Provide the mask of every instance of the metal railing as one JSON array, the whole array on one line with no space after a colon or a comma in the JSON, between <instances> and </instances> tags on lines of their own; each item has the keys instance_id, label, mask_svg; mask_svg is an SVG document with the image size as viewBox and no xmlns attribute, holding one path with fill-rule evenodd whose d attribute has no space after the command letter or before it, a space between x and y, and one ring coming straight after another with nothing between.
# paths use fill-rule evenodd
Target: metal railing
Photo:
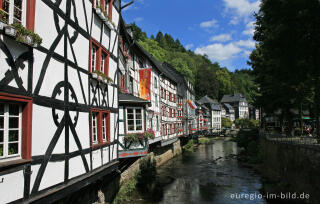
<instances>
[{"instance_id":1,"label":"metal railing","mask_svg":"<svg viewBox=\"0 0 320 204\"><path fill-rule=\"evenodd\" d=\"M318 137L307 135L293 136L289 136L285 134L277 133L272 132L260 131L260 136L262 136L266 138L267 140L276 142L289 144L296 145L300 145L315 148L320 150L320 138Z\"/></svg>"}]
</instances>

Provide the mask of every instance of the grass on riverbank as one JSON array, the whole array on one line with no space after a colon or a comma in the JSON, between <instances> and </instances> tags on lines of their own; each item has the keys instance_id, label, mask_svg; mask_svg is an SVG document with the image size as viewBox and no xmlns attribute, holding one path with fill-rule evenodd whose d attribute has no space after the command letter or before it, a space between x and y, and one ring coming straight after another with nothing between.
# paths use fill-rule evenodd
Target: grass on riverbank
<instances>
[{"instance_id":1,"label":"grass on riverbank","mask_svg":"<svg viewBox=\"0 0 320 204\"><path fill-rule=\"evenodd\" d=\"M120 204L124 202L127 202L132 201L133 193L134 193L136 189L137 179L137 175L134 176L121 184L120 188L117 194L115 200L114 198L113 204Z\"/></svg>"},{"instance_id":2,"label":"grass on riverbank","mask_svg":"<svg viewBox=\"0 0 320 204\"><path fill-rule=\"evenodd\" d=\"M193 139L192 139L190 140L189 140L187 144L183 146L183 152L188 152L189 153L194 151L194 149L195 143Z\"/></svg>"}]
</instances>

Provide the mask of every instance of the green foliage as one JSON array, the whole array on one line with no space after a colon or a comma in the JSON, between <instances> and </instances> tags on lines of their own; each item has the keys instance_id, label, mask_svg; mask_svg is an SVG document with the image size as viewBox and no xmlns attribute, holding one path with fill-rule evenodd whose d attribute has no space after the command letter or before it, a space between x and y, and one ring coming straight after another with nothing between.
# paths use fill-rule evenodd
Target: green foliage
<instances>
[{"instance_id":1,"label":"green foliage","mask_svg":"<svg viewBox=\"0 0 320 204\"><path fill-rule=\"evenodd\" d=\"M132 23L131 26L131 28L133 32L134 39L137 41L143 41L147 39L146 33L141 30L135 23Z\"/></svg>"},{"instance_id":2,"label":"green foliage","mask_svg":"<svg viewBox=\"0 0 320 204\"><path fill-rule=\"evenodd\" d=\"M124 140L127 142L138 142L140 138L141 139L142 138L142 134L131 133L133 134L128 134L124 136Z\"/></svg>"},{"instance_id":3,"label":"green foliage","mask_svg":"<svg viewBox=\"0 0 320 204\"><path fill-rule=\"evenodd\" d=\"M245 118L241 119L243 118L239 119L236 119L234 122L237 127L244 128L255 128L259 126L259 121L257 120Z\"/></svg>"},{"instance_id":4,"label":"green foliage","mask_svg":"<svg viewBox=\"0 0 320 204\"><path fill-rule=\"evenodd\" d=\"M203 138L199 138L199 144L206 144L211 142L212 140L210 138L202 137Z\"/></svg>"},{"instance_id":5,"label":"green foliage","mask_svg":"<svg viewBox=\"0 0 320 204\"><path fill-rule=\"evenodd\" d=\"M189 152L189 153L194 151L194 147L195 143L193 139L192 139L188 141L188 143L184 146L183 147L184 152Z\"/></svg>"},{"instance_id":6,"label":"green foliage","mask_svg":"<svg viewBox=\"0 0 320 204\"><path fill-rule=\"evenodd\" d=\"M17 34L16 41L25 43L24 36L30 36L32 38L33 44L33 45L36 44L40 45L42 42L42 38L37 34L32 31L27 29L22 25L18 23L13 24L12 25L16 30Z\"/></svg>"},{"instance_id":7,"label":"green foliage","mask_svg":"<svg viewBox=\"0 0 320 204\"><path fill-rule=\"evenodd\" d=\"M0 21L6 23L7 23L6 14L3 10L4 9L0 9Z\"/></svg>"},{"instance_id":8,"label":"green foliage","mask_svg":"<svg viewBox=\"0 0 320 204\"><path fill-rule=\"evenodd\" d=\"M235 140L236 141L238 146L244 148L244 150L243 154L247 156L248 158L248 162L254 164L260 163L262 161L262 157L260 149L259 140L259 133L258 129L253 129L249 130L241 130L239 131Z\"/></svg>"},{"instance_id":9,"label":"green foliage","mask_svg":"<svg viewBox=\"0 0 320 204\"><path fill-rule=\"evenodd\" d=\"M320 63L319 53L320 37L320 16L318 15L320 8L320 2L317 0L285 0L281 1L263 0L261 4L260 11L255 15L256 23L254 38L257 42L256 48L251 54L249 63L252 67L255 76L255 80L259 87L259 93L257 97L256 103L263 107L265 113L273 114L275 110L282 109L281 118L291 121L294 116L290 110L299 108L302 103L315 108L318 115L320 114L320 106L316 106L320 101L320 71L319 67ZM295 26L298 24L303 26Z\"/></svg>"},{"instance_id":10,"label":"green foliage","mask_svg":"<svg viewBox=\"0 0 320 204\"><path fill-rule=\"evenodd\" d=\"M0 156L3 156L3 146L1 144L0 149Z\"/></svg>"},{"instance_id":11,"label":"green foliage","mask_svg":"<svg viewBox=\"0 0 320 204\"><path fill-rule=\"evenodd\" d=\"M98 70L94 70L93 73L97 74L97 75L102 77L103 79L108 81L108 83L112 83L114 81L109 77L105 75L105 74Z\"/></svg>"},{"instance_id":12,"label":"green foliage","mask_svg":"<svg viewBox=\"0 0 320 204\"><path fill-rule=\"evenodd\" d=\"M129 202L132 201L133 195L134 190L135 192L137 182L136 177L137 176L134 176L123 183L120 187L119 191L116 196L117 197L113 200L113 204L117 204L125 202Z\"/></svg>"},{"instance_id":13,"label":"green foliage","mask_svg":"<svg viewBox=\"0 0 320 204\"><path fill-rule=\"evenodd\" d=\"M151 34L151 39L147 37L146 33L141 30L136 24L132 24L132 26L134 37L139 44L151 54L160 62L166 62L174 67L178 71L184 75L191 83L195 85L196 98L198 99L205 95L215 99L221 99L224 94L241 93L247 97L248 102L253 102L255 97L257 87L254 82L254 78L250 70L246 70L245 72L240 71L233 73L228 71L227 68L222 68L217 62L213 63L210 61L206 55L199 55L190 50L186 50L178 39L175 40L171 35L166 33L164 35L160 30L155 37Z\"/></svg>"},{"instance_id":14,"label":"green foliage","mask_svg":"<svg viewBox=\"0 0 320 204\"><path fill-rule=\"evenodd\" d=\"M137 175L137 186L140 192L145 193L151 192L152 190L152 184L155 182L157 173L156 167L156 163L155 159L149 156L146 157L141 159L139 165L139 171Z\"/></svg>"},{"instance_id":15,"label":"green foliage","mask_svg":"<svg viewBox=\"0 0 320 204\"><path fill-rule=\"evenodd\" d=\"M139 40L138 43L147 51L151 54L158 60L162 62L164 62L166 58L166 50L165 50L158 45L160 44L156 41L151 39L146 39L143 41Z\"/></svg>"},{"instance_id":16,"label":"green foliage","mask_svg":"<svg viewBox=\"0 0 320 204\"><path fill-rule=\"evenodd\" d=\"M223 129L224 128L231 128L232 126L232 121L228 118L222 117L221 120Z\"/></svg>"}]
</instances>

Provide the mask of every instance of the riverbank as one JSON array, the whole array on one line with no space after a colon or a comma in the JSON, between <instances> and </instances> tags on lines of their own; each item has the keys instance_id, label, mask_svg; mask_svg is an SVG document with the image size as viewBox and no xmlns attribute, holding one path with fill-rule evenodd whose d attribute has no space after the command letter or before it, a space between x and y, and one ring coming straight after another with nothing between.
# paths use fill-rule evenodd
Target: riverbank
<instances>
[{"instance_id":1,"label":"riverbank","mask_svg":"<svg viewBox=\"0 0 320 204\"><path fill-rule=\"evenodd\" d=\"M140 193L135 190L132 191L132 200L125 202L121 204L161 204L184 203L195 203L199 204L216 203L241 204L246 204L252 200L246 199L240 199L235 197L236 193L241 194L258 194L261 187L260 176L251 168L246 168L236 159L235 155L239 153L238 148L236 143L229 140L231 138L207 138L202 140L211 141L204 144L195 145L194 152L187 152L176 156L157 168L157 172L155 181L150 181L156 188L155 193ZM266 204L265 200L263 199L255 199L253 203L258 203Z\"/></svg>"},{"instance_id":2,"label":"riverbank","mask_svg":"<svg viewBox=\"0 0 320 204\"><path fill-rule=\"evenodd\" d=\"M179 140L174 143L168 148L158 148L154 152L150 152L147 156L138 159L127 169L121 173L120 183L120 187L118 192L112 204L119 204L131 201L133 197L138 196L136 190L137 185L139 181L138 180L138 176L141 169L142 164L147 160L154 161L154 165L153 163L152 166L148 166L145 168L156 168L164 164L176 156L182 154L182 148ZM145 177L142 179L150 179ZM150 187L153 188L155 187Z\"/></svg>"}]
</instances>

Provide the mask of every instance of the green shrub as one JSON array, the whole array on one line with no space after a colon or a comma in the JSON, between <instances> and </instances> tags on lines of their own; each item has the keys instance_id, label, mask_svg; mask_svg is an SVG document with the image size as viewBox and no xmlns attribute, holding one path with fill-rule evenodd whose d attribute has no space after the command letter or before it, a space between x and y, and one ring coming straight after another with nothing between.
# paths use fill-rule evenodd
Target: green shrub
<instances>
[{"instance_id":1,"label":"green shrub","mask_svg":"<svg viewBox=\"0 0 320 204\"><path fill-rule=\"evenodd\" d=\"M152 188L153 185L156 180L156 173L157 175L156 167L156 163L155 159L150 157L151 156L144 157L146 158L141 159L139 165L140 169L137 175L137 187L140 192L145 193L152 192L153 189Z\"/></svg>"},{"instance_id":2,"label":"green shrub","mask_svg":"<svg viewBox=\"0 0 320 204\"><path fill-rule=\"evenodd\" d=\"M222 123L222 127L225 128L231 128L232 126L232 121L228 118L222 117L221 121Z\"/></svg>"}]
</instances>

